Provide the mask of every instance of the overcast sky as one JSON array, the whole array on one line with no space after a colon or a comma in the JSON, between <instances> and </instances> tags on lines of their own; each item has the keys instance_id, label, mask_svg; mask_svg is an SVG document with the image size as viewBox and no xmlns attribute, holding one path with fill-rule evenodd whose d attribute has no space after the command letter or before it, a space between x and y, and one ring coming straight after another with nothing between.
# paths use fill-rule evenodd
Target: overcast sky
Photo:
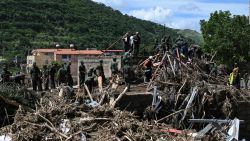
<instances>
[{"instance_id":1,"label":"overcast sky","mask_svg":"<svg viewBox=\"0 0 250 141\"><path fill-rule=\"evenodd\" d=\"M181 29L193 29L200 32L200 28L199 21L203 19L207 20L210 14L216 10L229 10L232 14L237 15L248 15L248 0L94 0L92 1L103 3L108 6L112 7L112 8L120 11L124 14L127 14L141 19L148 20L165 25L169 27Z\"/></svg>"}]
</instances>

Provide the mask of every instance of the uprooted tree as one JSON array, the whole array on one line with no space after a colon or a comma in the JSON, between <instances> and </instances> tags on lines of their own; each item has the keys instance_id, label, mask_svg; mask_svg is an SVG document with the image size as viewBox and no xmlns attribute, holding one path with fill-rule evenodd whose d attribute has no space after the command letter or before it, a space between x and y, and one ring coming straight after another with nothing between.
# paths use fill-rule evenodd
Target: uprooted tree
<instances>
[{"instance_id":1,"label":"uprooted tree","mask_svg":"<svg viewBox=\"0 0 250 141\"><path fill-rule=\"evenodd\" d=\"M208 21L202 20L200 24L201 24L201 29L204 40L204 48L207 52L212 53L217 52L216 58L218 62L226 64L227 66L231 66L233 63L237 62L242 64L248 62L250 59L249 55L250 53L249 47L250 41L250 35L248 34L250 30L250 27L248 23L248 18L245 16L237 15L233 15L228 11L215 11L213 14L212 12Z\"/></svg>"}]
</instances>

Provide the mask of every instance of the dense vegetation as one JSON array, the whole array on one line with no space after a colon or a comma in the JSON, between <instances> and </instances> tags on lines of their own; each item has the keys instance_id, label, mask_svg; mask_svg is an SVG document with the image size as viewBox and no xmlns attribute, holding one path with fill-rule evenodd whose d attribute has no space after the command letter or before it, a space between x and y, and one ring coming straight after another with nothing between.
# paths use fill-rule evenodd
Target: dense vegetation
<instances>
[{"instance_id":1,"label":"dense vegetation","mask_svg":"<svg viewBox=\"0 0 250 141\"><path fill-rule=\"evenodd\" d=\"M178 30L162 26L148 21L140 20L130 16L121 14L120 12L102 4L98 4L89 0L1 0L0 3L0 53L2 53L8 58L17 55L25 56L28 51L34 48L45 48L52 47L58 42L62 47L66 47L71 43L75 44L79 49L94 48L105 48L117 40L128 31L134 32L137 31L141 32L142 38L142 47L147 49L153 46L155 38L161 38L163 34L170 35L174 40L178 35ZM120 41L114 48L121 48L122 45ZM193 37L197 39L201 37Z\"/></svg>"},{"instance_id":2,"label":"dense vegetation","mask_svg":"<svg viewBox=\"0 0 250 141\"><path fill-rule=\"evenodd\" d=\"M210 19L207 21L201 21L201 29L204 40L204 49L209 52L212 53L217 52L216 58L220 63L224 63L228 65L228 66L232 66L235 63L244 64L246 67L246 63L250 61L250 47L249 49L250 41L250 27L248 21L248 17L244 16L237 15L233 15L228 11L216 11L210 15Z\"/></svg>"}]
</instances>

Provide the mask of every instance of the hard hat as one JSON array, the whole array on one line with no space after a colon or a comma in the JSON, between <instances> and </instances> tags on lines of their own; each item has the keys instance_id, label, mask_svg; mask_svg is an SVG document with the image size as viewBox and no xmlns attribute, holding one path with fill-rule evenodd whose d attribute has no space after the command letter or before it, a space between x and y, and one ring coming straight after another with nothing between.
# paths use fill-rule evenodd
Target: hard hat
<instances>
[{"instance_id":1,"label":"hard hat","mask_svg":"<svg viewBox=\"0 0 250 141\"><path fill-rule=\"evenodd\" d=\"M153 56L149 56L150 61L152 58L153 60Z\"/></svg>"}]
</instances>

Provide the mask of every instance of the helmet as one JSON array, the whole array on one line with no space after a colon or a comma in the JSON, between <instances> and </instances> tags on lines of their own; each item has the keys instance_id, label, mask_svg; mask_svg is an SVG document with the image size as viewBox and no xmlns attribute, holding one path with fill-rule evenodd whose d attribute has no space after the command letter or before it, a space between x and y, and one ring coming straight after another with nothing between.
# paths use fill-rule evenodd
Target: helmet
<instances>
[{"instance_id":1,"label":"helmet","mask_svg":"<svg viewBox=\"0 0 250 141\"><path fill-rule=\"evenodd\" d=\"M149 56L149 59L152 60L153 58L153 56Z\"/></svg>"}]
</instances>

